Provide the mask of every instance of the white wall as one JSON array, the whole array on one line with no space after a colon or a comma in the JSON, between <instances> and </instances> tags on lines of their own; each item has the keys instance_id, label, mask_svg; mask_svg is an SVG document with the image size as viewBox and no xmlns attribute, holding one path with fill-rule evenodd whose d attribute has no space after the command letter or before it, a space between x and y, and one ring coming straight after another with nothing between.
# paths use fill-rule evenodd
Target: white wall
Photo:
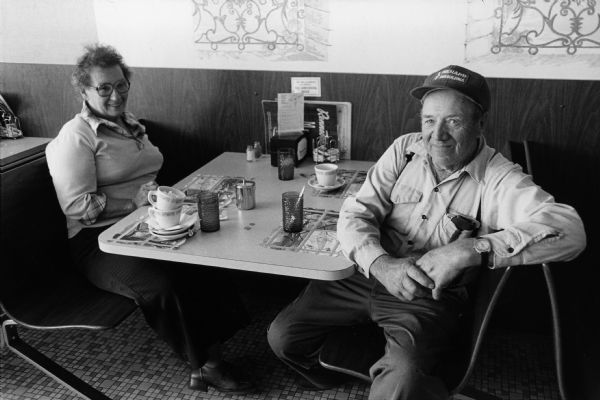
<instances>
[{"instance_id":1,"label":"white wall","mask_svg":"<svg viewBox=\"0 0 600 400\"><path fill-rule=\"evenodd\" d=\"M81 52L83 43L90 43L98 40L92 0L0 0L0 62L56 64L72 64Z\"/></svg>"},{"instance_id":2,"label":"white wall","mask_svg":"<svg viewBox=\"0 0 600 400\"><path fill-rule=\"evenodd\" d=\"M297 0L305 16L295 22L301 25L303 51L291 46L277 45L274 51L267 50L265 45L247 45L240 49L236 44L220 43L212 50L209 43L195 43L213 22L202 13L201 0L0 0L0 62L72 64L80 53L83 44L99 41L116 46L131 66L186 68L304 71L425 75L447 64L461 64L492 77L568 79L600 79L600 35L597 47L578 49L574 55L567 54L566 48L542 49L534 56L525 49L510 49L494 54L490 51L498 31L500 0ZM257 0L253 3L238 0L230 10L241 13L254 3L254 11L262 7L263 15L272 7L272 1ZM524 20L539 28L539 19L530 9ZM274 11L270 16L270 26L282 32L285 28L278 26ZM227 0L208 0L208 4L222 6ZM245 29L250 29L252 20L247 17ZM237 14L225 19L230 23L236 20ZM291 14L283 12L287 22ZM216 13L219 7L213 6L211 10Z\"/></svg>"}]
</instances>

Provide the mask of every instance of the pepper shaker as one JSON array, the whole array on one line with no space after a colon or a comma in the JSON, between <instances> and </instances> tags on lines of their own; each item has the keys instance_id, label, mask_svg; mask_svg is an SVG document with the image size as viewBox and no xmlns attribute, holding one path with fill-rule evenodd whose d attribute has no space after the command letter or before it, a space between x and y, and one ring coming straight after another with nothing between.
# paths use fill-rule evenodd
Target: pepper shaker
<instances>
[{"instance_id":1,"label":"pepper shaker","mask_svg":"<svg viewBox=\"0 0 600 400\"><path fill-rule=\"evenodd\" d=\"M258 159L262 156L262 147L259 141L255 141L254 144L255 158Z\"/></svg>"}]
</instances>

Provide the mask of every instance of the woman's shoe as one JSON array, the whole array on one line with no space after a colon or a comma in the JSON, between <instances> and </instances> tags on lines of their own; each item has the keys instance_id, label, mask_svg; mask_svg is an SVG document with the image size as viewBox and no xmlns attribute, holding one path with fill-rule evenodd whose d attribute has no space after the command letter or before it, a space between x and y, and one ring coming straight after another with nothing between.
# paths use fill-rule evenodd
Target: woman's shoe
<instances>
[{"instance_id":1,"label":"woman's shoe","mask_svg":"<svg viewBox=\"0 0 600 400\"><path fill-rule=\"evenodd\" d=\"M224 361L213 367L204 366L191 372L189 387L194 390L204 391L208 391L208 386L212 386L220 392L239 394L247 393L256 389L254 383L247 378L243 377L241 372L233 365Z\"/></svg>"}]
</instances>

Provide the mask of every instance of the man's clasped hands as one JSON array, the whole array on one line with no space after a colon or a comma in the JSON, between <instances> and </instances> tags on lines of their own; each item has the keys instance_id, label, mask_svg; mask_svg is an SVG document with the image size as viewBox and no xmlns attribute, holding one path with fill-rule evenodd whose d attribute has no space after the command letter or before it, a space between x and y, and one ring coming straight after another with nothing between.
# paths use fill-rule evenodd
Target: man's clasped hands
<instances>
[{"instance_id":1,"label":"man's clasped hands","mask_svg":"<svg viewBox=\"0 0 600 400\"><path fill-rule=\"evenodd\" d=\"M466 269L479 264L480 256L473 249L473 238L463 238L441 247L430 250L423 254L412 254L406 257L397 258L387 254L379 257L373 262L370 268L370 273L387 289L389 293L400 299L411 300L420 297L432 297L436 300L440 299L443 289L451 285Z\"/></svg>"}]
</instances>

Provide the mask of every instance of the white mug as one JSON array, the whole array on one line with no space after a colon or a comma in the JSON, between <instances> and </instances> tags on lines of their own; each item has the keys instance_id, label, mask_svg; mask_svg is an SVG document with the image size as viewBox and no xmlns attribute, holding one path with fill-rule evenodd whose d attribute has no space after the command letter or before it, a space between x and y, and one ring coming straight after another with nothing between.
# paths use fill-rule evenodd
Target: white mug
<instances>
[{"instance_id":1,"label":"white mug","mask_svg":"<svg viewBox=\"0 0 600 400\"><path fill-rule=\"evenodd\" d=\"M179 224L182 209L182 205L179 208L171 210L162 210L151 207L147 210L149 215L161 228L165 229L170 228L174 226Z\"/></svg>"},{"instance_id":2,"label":"white mug","mask_svg":"<svg viewBox=\"0 0 600 400\"><path fill-rule=\"evenodd\" d=\"M322 164L317 164L314 168L316 177L319 185L326 186L331 186L335 185L336 181L337 173L338 166L336 164L328 163L324 163Z\"/></svg>"},{"instance_id":3,"label":"white mug","mask_svg":"<svg viewBox=\"0 0 600 400\"><path fill-rule=\"evenodd\" d=\"M159 210L172 210L182 207L185 197L185 193L175 188L167 186L159 186L157 190L149 191L148 194L148 200L151 205L155 208Z\"/></svg>"}]
</instances>

